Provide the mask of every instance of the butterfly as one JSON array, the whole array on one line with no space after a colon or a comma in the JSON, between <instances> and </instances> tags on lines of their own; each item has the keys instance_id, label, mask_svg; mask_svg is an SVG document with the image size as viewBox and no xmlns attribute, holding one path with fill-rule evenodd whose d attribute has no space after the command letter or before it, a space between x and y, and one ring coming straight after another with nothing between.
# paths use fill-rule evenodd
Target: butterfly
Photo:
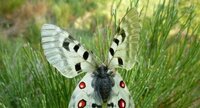
<instances>
[{"instance_id":1,"label":"butterfly","mask_svg":"<svg viewBox=\"0 0 200 108\"><path fill-rule=\"evenodd\" d=\"M134 103L127 87L125 83L120 75L115 69L119 67L127 69L131 69L136 60L135 57L137 50L138 43L139 37L140 27L138 15L136 9L132 8L125 15L120 22L112 41L108 53L108 57L105 63L98 63L93 53L87 50L76 40L69 33L54 25L50 24L44 24L41 29L42 43L43 50L46 57L49 63L54 67L63 75L68 78L72 78L82 73L87 72L86 74L78 84L75 89L71 97L68 108L100 108L104 107L109 108L135 108Z\"/></svg>"}]
</instances>

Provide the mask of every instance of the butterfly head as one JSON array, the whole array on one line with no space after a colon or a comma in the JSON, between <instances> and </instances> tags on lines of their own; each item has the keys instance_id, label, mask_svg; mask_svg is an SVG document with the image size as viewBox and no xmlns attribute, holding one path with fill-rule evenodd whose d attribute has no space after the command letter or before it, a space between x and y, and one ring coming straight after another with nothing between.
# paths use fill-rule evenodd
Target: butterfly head
<instances>
[{"instance_id":1,"label":"butterfly head","mask_svg":"<svg viewBox=\"0 0 200 108\"><path fill-rule=\"evenodd\" d=\"M108 67L105 65L101 65L97 68L96 73L96 75L100 77L104 77L108 76L108 72L107 74L108 70Z\"/></svg>"}]
</instances>

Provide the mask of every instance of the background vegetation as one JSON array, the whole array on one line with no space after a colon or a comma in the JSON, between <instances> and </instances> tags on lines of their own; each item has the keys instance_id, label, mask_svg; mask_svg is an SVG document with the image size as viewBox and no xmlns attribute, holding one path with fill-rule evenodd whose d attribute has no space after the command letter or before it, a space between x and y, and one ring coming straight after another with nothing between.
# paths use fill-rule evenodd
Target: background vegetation
<instances>
[{"instance_id":1,"label":"background vegetation","mask_svg":"<svg viewBox=\"0 0 200 108\"><path fill-rule=\"evenodd\" d=\"M150 1L142 0L139 1L135 0L117 0L109 1L99 0L95 1L91 0L51 0L47 1L31 0L3 0L0 4L0 107L5 108L59 108L67 107L71 95L76 85L83 75L77 77L72 79L68 79L59 74L52 66L48 64L41 49L40 40L40 29L42 24L47 23L52 23L66 29L85 45L89 49L93 49L99 56L102 50L99 46L103 46L106 41L102 40L103 37L110 38L114 32L118 19L122 17L126 11L126 8L132 4L136 6L140 14L142 28L140 36L140 47L138 53L138 62L134 68L129 72L124 72L125 70L119 70L127 84L132 95L137 108L200 108L200 30L199 26L200 22L200 2L196 0L189 1L185 0L170 1L166 0L148 0ZM87 42L88 38L91 42Z\"/></svg>"}]
</instances>

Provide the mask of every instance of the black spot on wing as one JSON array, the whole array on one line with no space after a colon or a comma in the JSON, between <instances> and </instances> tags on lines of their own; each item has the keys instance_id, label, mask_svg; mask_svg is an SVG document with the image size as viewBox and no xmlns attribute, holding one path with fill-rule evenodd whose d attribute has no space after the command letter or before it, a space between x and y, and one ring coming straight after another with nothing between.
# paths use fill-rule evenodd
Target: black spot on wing
<instances>
[{"instance_id":1,"label":"black spot on wing","mask_svg":"<svg viewBox=\"0 0 200 108\"><path fill-rule=\"evenodd\" d=\"M123 65L123 61L122 58L118 57L118 63L119 65Z\"/></svg>"},{"instance_id":2,"label":"black spot on wing","mask_svg":"<svg viewBox=\"0 0 200 108\"><path fill-rule=\"evenodd\" d=\"M87 60L89 56L89 54L86 50L83 55L84 60Z\"/></svg>"},{"instance_id":3,"label":"black spot on wing","mask_svg":"<svg viewBox=\"0 0 200 108\"><path fill-rule=\"evenodd\" d=\"M77 63L75 66L75 70L78 71L82 70L81 69L81 63Z\"/></svg>"},{"instance_id":4,"label":"black spot on wing","mask_svg":"<svg viewBox=\"0 0 200 108\"><path fill-rule=\"evenodd\" d=\"M80 44L76 44L78 45L75 45L73 49L74 49L75 52L77 52L80 47Z\"/></svg>"},{"instance_id":5,"label":"black spot on wing","mask_svg":"<svg viewBox=\"0 0 200 108\"><path fill-rule=\"evenodd\" d=\"M119 41L119 40L115 38L113 40L117 45L118 47Z\"/></svg>"},{"instance_id":6,"label":"black spot on wing","mask_svg":"<svg viewBox=\"0 0 200 108\"><path fill-rule=\"evenodd\" d=\"M122 37L122 43L125 39L126 35L124 29L122 29L121 33L120 33Z\"/></svg>"},{"instance_id":7,"label":"black spot on wing","mask_svg":"<svg viewBox=\"0 0 200 108\"><path fill-rule=\"evenodd\" d=\"M113 48L110 48L109 50L111 55L114 56L114 52Z\"/></svg>"},{"instance_id":8,"label":"black spot on wing","mask_svg":"<svg viewBox=\"0 0 200 108\"><path fill-rule=\"evenodd\" d=\"M114 107L114 103L113 102L109 104L106 105L109 107Z\"/></svg>"},{"instance_id":9,"label":"black spot on wing","mask_svg":"<svg viewBox=\"0 0 200 108\"><path fill-rule=\"evenodd\" d=\"M69 45L70 43L66 41L63 42L63 47L67 50L69 51Z\"/></svg>"},{"instance_id":10,"label":"black spot on wing","mask_svg":"<svg viewBox=\"0 0 200 108\"><path fill-rule=\"evenodd\" d=\"M102 106L100 105L95 104L97 103L92 103L92 108L102 108Z\"/></svg>"}]
</instances>

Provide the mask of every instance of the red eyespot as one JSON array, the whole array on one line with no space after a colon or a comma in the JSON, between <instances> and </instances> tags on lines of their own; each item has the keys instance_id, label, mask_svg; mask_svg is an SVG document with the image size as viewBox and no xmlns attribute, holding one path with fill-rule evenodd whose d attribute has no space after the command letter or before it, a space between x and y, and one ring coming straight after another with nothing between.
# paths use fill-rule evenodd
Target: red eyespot
<instances>
[{"instance_id":1,"label":"red eyespot","mask_svg":"<svg viewBox=\"0 0 200 108\"><path fill-rule=\"evenodd\" d=\"M78 104L78 108L84 108L86 106L86 102L83 98L82 100L80 100Z\"/></svg>"},{"instance_id":2,"label":"red eyespot","mask_svg":"<svg viewBox=\"0 0 200 108\"><path fill-rule=\"evenodd\" d=\"M122 99L121 98L118 102L118 104L119 108L125 108L126 106L126 102Z\"/></svg>"},{"instance_id":3,"label":"red eyespot","mask_svg":"<svg viewBox=\"0 0 200 108\"><path fill-rule=\"evenodd\" d=\"M79 84L79 88L82 89L84 89L86 86L85 82L80 82Z\"/></svg>"},{"instance_id":4,"label":"red eyespot","mask_svg":"<svg viewBox=\"0 0 200 108\"><path fill-rule=\"evenodd\" d=\"M125 88L125 85L124 81L120 81L120 84L119 84L121 88Z\"/></svg>"}]
</instances>

